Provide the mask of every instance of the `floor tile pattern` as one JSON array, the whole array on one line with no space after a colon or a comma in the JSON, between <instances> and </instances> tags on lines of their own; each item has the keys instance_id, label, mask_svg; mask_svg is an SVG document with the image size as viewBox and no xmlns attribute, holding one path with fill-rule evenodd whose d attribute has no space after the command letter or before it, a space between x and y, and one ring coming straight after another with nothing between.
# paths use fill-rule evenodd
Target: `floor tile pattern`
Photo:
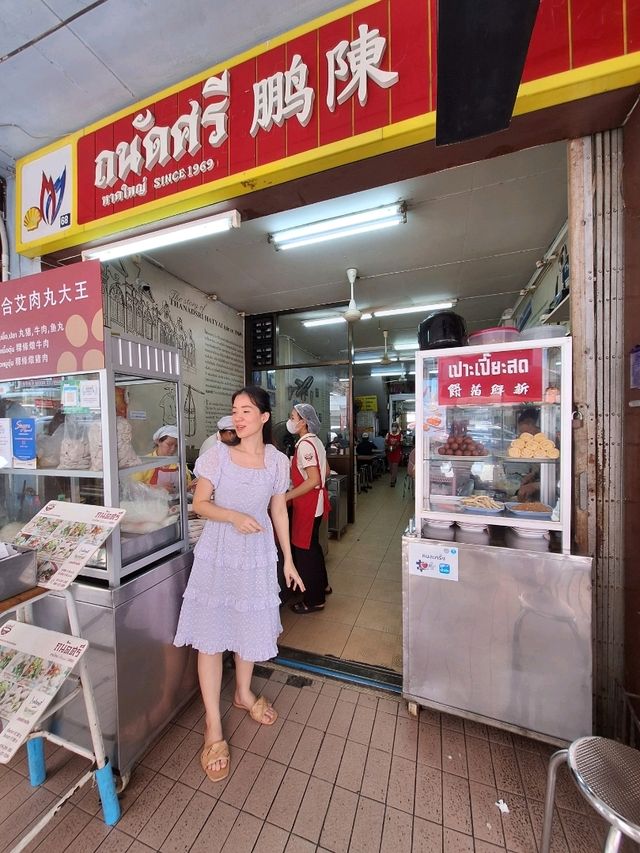
<instances>
[{"instance_id":1,"label":"floor tile pattern","mask_svg":"<svg viewBox=\"0 0 640 853\"><path fill-rule=\"evenodd\" d=\"M268 696L280 714L273 727L261 727L231 705L233 685L227 672L223 692L224 728L231 750L231 773L223 783L213 784L203 775L199 761L204 721L202 701L196 696L142 757L121 797L123 816L111 830L102 823L96 791L88 786L79 791L27 850L43 853L141 853L151 851L166 853L311 853L316 850L344 853L536 853L542 825L546 764L553 747L451 716L423 709L418 720L408 717L405 703L393 694L360 689L336 681L292 678L289 670L260 670L253 687ZM31 789L23 750L8 766L0 765L0 851L8 851L55 798L85 771L86 761L47 744L48 779L40 789ZM553 841L553 853L590 853L601 849L605 828L563 772L559 779ZM503 814L496 804L502 798L509 811Z\"/></svg>"}]
</instances>

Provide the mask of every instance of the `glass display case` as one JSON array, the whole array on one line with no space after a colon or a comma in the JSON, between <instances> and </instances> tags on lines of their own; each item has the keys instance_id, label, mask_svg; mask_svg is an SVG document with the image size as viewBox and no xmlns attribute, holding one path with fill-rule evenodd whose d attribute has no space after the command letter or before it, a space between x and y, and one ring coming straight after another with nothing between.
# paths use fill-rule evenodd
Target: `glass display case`
<instances>
[{"instance_id":1,"label":"glass display case","mask_svg":"<svg viewBox=\"0 0 640 853\"><path fill-rule=\"evenodd\" d=\"M416 460L416 518L429 537L454 539L458 531L483 532L491 526L508 527L523 547L535 546L534 540L556 531L563 553L570 553L571 480L571 339L555 339L420 352L416 354L417 405Z\"/></svg>"},{"instance_id":2,"label":"glass display case","mask_svg":"<svg viewBox=\"0 0 640 853\"><path fill-rule=\"evenodd\" d=\"M184 444L179 414L182 410L179 354L168 347L107 335L105 342L105 368L99 371L67 373L45 377L7 381L2 384L1 436L6 438L0 450L0 540L10 541L16 533L49 499L127 508L121 525L81 574L106 580L113 588L125 577L186 547L187 488L189 475L184 462ZM28 432L21 446L15 431L19 424Z\"/></svg>"}]
</instances>

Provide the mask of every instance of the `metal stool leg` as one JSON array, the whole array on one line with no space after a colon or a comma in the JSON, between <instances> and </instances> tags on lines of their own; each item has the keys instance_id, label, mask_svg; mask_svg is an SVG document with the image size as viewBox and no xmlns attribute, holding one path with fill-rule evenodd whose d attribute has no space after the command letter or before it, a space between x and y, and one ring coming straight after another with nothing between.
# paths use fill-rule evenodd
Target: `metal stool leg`
<instances>
[{"instance_id":1,"label":"metal stool leg","mask_svg":"<svg viewBox=\"0 0 640 853\"><path fill-rule=\"evenodd\" d=\"M551 844L551 837L555 795L556 780L558 768L562 762L566 762L568 757L568 750L564 749L556 752L550 757L547 778L547 783L545 799L544 816L540 853L549 853Z\"/></svg>"},{"instance_id":2,"label":"metal stool leg","mask_svg":"<svg viewBox=\"0 0 640 853\"><path fill-rule=\"evenodd\" d=\"M612 826L609 831L607 837L604 848L603 853L617 853L620 847L623 837L622 831Z\"/></svg>"}]
</instances>

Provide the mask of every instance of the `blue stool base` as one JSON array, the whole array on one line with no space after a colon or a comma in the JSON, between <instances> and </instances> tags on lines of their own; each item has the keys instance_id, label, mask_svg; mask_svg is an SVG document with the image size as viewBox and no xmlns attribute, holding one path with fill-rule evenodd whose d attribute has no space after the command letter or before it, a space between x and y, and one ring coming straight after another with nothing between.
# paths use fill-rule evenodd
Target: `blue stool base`
<instances>
[{"instance_id":1,"label":"blue stool base","mask_svg":"<svg viewBox=\"0 0 640 853\"><path fill-rule=\"evenodd\" d=\"M120 804L116 792L115 784L112 770L108 760L103 768L95 770L95 777L102 806L104 820L107 825L112 826L117 823L121 815Z\"/></svg>"},{"instance_id":2,"label":"blue stool base","mask_svg":"<svg viewBox=\"0 0 640 853\"><path fill-rule=\"evenodd\" d=\"M36 787L42 784L46 778L46 769L44 749L44 739L41 737L27 741L27 751L29 775L31 785Z\"/></svg>"}]
</instances>

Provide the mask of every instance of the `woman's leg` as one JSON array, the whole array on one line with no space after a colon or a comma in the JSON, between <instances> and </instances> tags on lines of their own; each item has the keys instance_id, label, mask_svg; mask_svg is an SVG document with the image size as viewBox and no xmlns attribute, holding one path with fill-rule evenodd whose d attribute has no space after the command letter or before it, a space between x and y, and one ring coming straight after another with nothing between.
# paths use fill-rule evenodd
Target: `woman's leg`
<instances>
[{"instance_id":1,"label":"woman's leg","mask_svg":"<svg viewBox=\"0 0 640 853\"><path fill-rule=\"evenodd\" d=\"M398 462L390 462L390 485L395 486L397 479L398 470L399 464Z\"/></svg>"},{"instance_id":2,"label":"woman's leg","mask_svg":"<svg viewBox=\"0 0 640 853\"><path fill-rule=\"evenodd\" d=\"M204 738L207 745L223 740L220 710L220 697L222 674L222 653L211 655L199 652L198 657L198 673L200 688L205 708L206 718ZM215 771L220 770L226 766L228 759L219 759L209 764L209 768Z\"/></svg>"},{"instance_id":3,"label":"woman's leg","mask_svg":"<svg viewBox=\"0 0 640 853\"><path fill-rule=\"evenodd\" d=\"M322 516L317 516L314 522L309 549L294 547L293 552L294 562L305 586L304 603L309 607L323 606L325 602L325 589L328 583L324 556L319 540L319 532Z\"/></svg>"},{"instance_id":4,"label":"woman's leg","mask_svg":"<svg viewBox=\"0 0 640 853\"><path fill-rule=\"evenodd\" d=\"M251 683L254 665L254 661L246 661L241 658L238 653L234 653L236 684L234 702L250 711L255 703L257 698L251 689ZM276 715L270 706L265 709L263 720L266 722L275 719Z\"/></svg>"}]
</instances>

